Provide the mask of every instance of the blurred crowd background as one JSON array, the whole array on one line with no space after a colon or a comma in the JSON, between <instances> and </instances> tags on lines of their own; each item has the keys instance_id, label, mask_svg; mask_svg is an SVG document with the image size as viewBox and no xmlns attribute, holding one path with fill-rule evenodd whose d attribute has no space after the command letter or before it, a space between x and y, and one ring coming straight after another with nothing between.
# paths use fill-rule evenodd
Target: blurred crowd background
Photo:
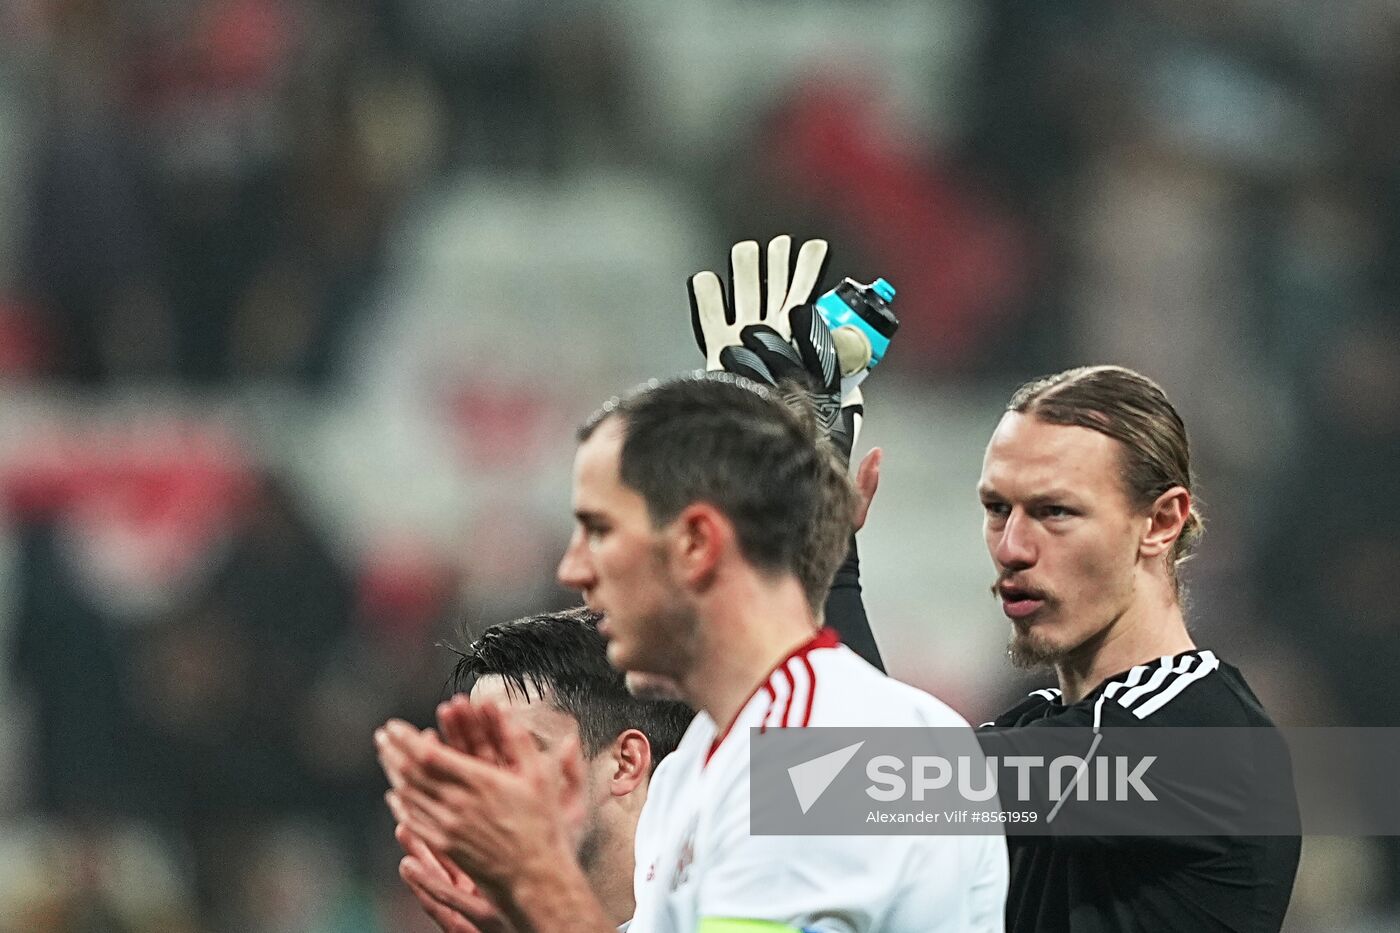
<instances>
[{"instance_id":1,"label":"blurred crowd background","mask_svg":"<svg viewBox=\"0 0 1400 933\"><path fill-rule=\"evenodd\" d=\"M391 714L427 723L461 643L484 624L576 601L552 581L567 532L572 429L600 400L646 377L697 367L683 282L694 270L724 267L729 242L783 232L831 239L834 277L889 278L904 328L867 392L866 444L886 447L885 479L862 542L868 607L893 672L985 721L1034 680L1009 669L974 492L983 443L1020 380L1088 361L1130 364L1162 382L1191 427L1209 533L1189 575L1196 638L1242 668L1281 724L1400 725L1394 678L1400 611L1391 591L1400 560L1400 10L1386 0L372 0L8 0L0 5L0 641L0 932L390 933L431 928L401 887L370 731ZM1366 931L1400 927L1400 866L1393 840L1308 839L1289 930Z\"/></svg>"}]
</instances>

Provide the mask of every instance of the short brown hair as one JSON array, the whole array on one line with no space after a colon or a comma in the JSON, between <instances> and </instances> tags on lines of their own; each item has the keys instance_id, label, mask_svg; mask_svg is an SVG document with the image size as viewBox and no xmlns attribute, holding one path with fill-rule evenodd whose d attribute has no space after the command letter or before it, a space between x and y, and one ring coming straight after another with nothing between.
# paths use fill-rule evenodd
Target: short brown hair
<instances>
[{"instance_id":1,"label":"short brown hair","mask_svg":"<svg viewBox=\"0 0 1400 933\"><path fill-rule=\"evenodd\" d=\"M1125 367L1104 365L1075 368L1028 382L1015 391L1007 406L1008 411L1032 415L1045 423L1085 427L1121 442L1123 483L1133 504L1144 509L1169 489L1179 485L1192 493L1192 507L1179 538L1174 542L1170 565L1179 595L1181 588L1175 569L1190 557L1205 529L1195 498L1188 437L1184 422L1161 388L1147 377Z\"/></svg>"},{"instance_id":2,"label":"short brown hair","mask_svg":"<svg viewBox=\"0 0 1400 933\"><path fill-rule=\"evenodd\" d=\"M829 442L820 436L814 415L790 407L797 393L779 393L729 373L713 372L649 382L625 396L607 402L579 431L579 441L587 440L600 424L616 416L622 424L623 440L619 466L622 482L642 495L654 526L672 521L686 506L701 500L716 506L734 524L739 550L750 563L762 570L796 575L813 610L819 614L836 571L847 551L854 511L854 491Z\"/></svg>"}]
</instances>

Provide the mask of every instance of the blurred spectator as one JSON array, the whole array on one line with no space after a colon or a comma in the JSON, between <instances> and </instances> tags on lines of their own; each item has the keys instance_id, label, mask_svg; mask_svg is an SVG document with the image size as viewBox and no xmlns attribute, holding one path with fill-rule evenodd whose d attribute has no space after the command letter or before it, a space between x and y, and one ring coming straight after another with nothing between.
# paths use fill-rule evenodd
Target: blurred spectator
<instances>
[{"instance_id":1,"label":"blurred spectator","mask_svg":"<svg viewBox=\"0 0 1400 933\"><path fill-rule=\"evenodd\" d=\"M80 822L7 826L0 848L0 926L2 933L75 933L82 930L110 933L195 933L202 928L176 853L160 837L137 823Z\"/></svg>"},{"instance_id":2,"label":"blurred spectator","mask_svg":"<svg viewBox=\"0 0 1400 933\"><path fill-rule=\"evenodd\" d=\"M56 6L46 65L37 86L46 103L37 120L39 140L35 148L21 286L41 308L53 342L52 375L85 383L170 376L175 363L174 320L160 272L159 240L138 127L121 108L127 58L135 38L115 4L95 3Z\"/></svg>"}]
</instances>

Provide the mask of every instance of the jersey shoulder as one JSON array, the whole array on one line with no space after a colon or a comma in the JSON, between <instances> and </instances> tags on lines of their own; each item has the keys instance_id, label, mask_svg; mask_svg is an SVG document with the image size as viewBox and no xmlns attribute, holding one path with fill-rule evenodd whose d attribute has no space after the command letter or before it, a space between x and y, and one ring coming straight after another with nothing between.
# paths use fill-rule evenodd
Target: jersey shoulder
<instances>
[{"instance_id":1,"label":"jersey shoulder","mask_svg":"<svg viewBox=\"0 0 1400 933\"><path fill-rule=\"evenodd\" d=\"M1137 666L1104 686L1094 703L1099 710L1096 720L1104 724L1125 725L1235 727L1272 725L1260 702L1248 687L1238 669L1222 661L1210 649L1198 649L1160 658L1153 662Z\"/></svg>"},{"instance_id":2,"label":"jersey shoulder","mask_svg":"<svg viewBox=\"0 0 1400 933\"><path fill-rule=\"evenodd\" d=\"M1195 649L1143 663L1109 679L1086 698L1074 704L1064 704L1059 689L1049 688L1034 691L1015 706L984 726L1003 728L1032 725L1115 726L1147 725L1158 726L1269 726L1274 725L1236 667L1220 660L1210 649Z\"/></svg>"},{"instance_id":3,"label":"jersey shoulder","mask_svg":"<svg viewBox=\"0 0 1400 933\"><path fill-rule=\"evenodd\" d=\"M843 645L809 654L815 686L811 726L933 726L966 727L968 722L947 704L925 691L886 675Z\"/></svg>"}]
</instances>

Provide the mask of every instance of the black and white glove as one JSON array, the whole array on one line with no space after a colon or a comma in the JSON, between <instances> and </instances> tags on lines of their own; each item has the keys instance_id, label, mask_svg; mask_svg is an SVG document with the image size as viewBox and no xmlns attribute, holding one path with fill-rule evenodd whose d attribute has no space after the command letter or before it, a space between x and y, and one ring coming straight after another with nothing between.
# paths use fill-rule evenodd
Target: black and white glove
<instances>
[{"instance_id":1,"label":"black and white glove","mask_svg":"<svg viewBox=\"0 0 1400 933\"><path fill-rule=\"evenodd\" d=\"M807 240L800 248L795 263L791 262L791 236L779 235L768 243L766 265L760 262L759 243L749 240L733 244L730 256L730 288L727 301L723 284L714 272L704 271L692 276L688 282L692 325L697 343L706 358L706 368L712 371L724 368L720 360L722 349L741 344L740 332L748 325L766 324L787 340L792 333L787 313L795 306L809 302L825 267L828 245L825 240Z\"/></svg>"},{"instance_id":2,"label":"black and white glove","mask_svg":"<svg viewBox=\"0 0 1400 933\"><path fill-rule=\"evenodd\" d=\"M808 394L823 434L829 437L843 461L848 463L863 417L863 400L858 387L844 393L835 347L827 325L810 301L826 261L827 243L821 240L806 241L800 250L794 270L788 275L791 238L784 234L768 243L767 304L761 306L759 298L763 290L758 245L754 240L738 243L731 249L732 321L718 277L711 272L698 273L690 279L692 325L709 370L721 369L776 388L780 381L793 381Z\"/></svg>"}]
</instances>

